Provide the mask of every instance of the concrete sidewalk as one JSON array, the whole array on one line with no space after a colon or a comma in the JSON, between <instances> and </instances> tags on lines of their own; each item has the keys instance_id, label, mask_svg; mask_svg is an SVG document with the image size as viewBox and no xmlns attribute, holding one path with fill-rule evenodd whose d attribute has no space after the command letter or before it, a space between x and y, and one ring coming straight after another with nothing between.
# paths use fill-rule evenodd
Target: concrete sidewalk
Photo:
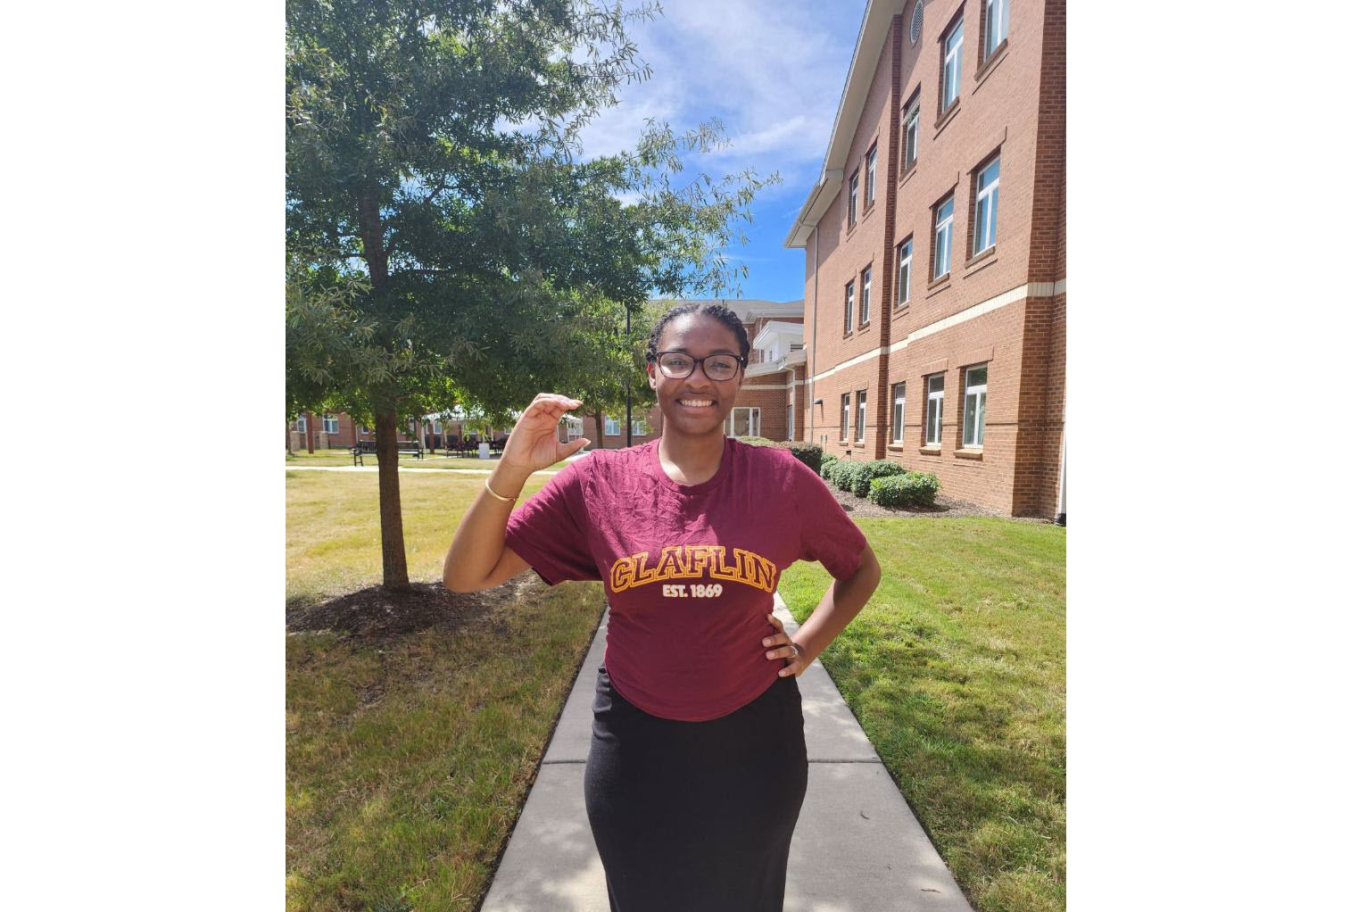
<instances>
[{"instance_id":1,"label":"concrete sidewalk","mask_svg":"<svg viewBox=\"0 0 1350 912\"><path fill-rule=\"evenodd\" d=\"M972 912L969 905L826 672L817 661L800 678L809 769L807 795L792 839L784 912ZM594 687L603 656L609 613L605 613L483 905L482 912L608 912L603 867L591 834L584 802L583 779L590 744ZM790 634L799 626L775 592L775 612Z\"/></svg>"}]
</instances>

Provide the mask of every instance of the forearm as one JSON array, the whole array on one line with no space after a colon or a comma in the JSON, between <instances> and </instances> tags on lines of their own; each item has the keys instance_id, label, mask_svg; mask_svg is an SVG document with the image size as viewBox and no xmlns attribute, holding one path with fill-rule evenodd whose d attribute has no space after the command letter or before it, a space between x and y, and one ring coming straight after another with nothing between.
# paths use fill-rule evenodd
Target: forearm
<instances>
[{"instance_id":1,"label":"forearm","mask_svg":"<svg viewBox=\"0 0 1350 912\"><path fill-rule=\"evenodd\" d=\"M811 662L817 659L834 639L860 612L876 589L880 579L880 567L869 548L857 571L851 577L834 580L814 612L799 628L792 639Z\"/></svg>"},{"instance_id":2,"label":"forearm","mask_svg":"<svg viewBox=\"0 0 1350 912\"><path fill-rule=\"evenodd\" d=\"M444 564L443 581L447 588L460 592L475 591L481 582L490 575L503 554L507 521L518 500L503 502L483 488L459 523ZM487 482L496 493L509 498L519 494L531 473L499 462Z\"/></svg>"}]
</instances>

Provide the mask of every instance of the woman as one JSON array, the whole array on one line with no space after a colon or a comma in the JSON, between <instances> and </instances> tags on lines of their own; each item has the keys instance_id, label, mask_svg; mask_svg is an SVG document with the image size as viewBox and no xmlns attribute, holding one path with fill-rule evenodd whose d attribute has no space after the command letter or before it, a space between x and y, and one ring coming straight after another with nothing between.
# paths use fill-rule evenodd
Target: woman
<instances>
[{"instance_id":1,"label":"woman","mask_svg":"<svg viewBox=\"0 0 1350 912\"><path fill-rule=\"evenodd\" d=\"M457 592L494 587L532 567L549 586L565 580L604 580L610 612L605 657L597 679L592 742L584 780L587 813L606 874L611 912L782 912L790 841L806 791L807 765L798 677L862 608L880 580L879 566L865 539L817 475L784 449L752 447L724 436L723 427L741 387L750 344L738 316L720 304L676 306L657 323L648 346L648 377L664 416L662 437L638 447L594 453L565 467L515 513L510 510L529 475L576 452L590 441L559 442L556 424L579 400L541 392L518 421L500 461L456 532L445 566L445 584ZM816 610L791 639L771 610L780 571L798 559L819 560L837 579Z\"/></svg>"}]
</instances>

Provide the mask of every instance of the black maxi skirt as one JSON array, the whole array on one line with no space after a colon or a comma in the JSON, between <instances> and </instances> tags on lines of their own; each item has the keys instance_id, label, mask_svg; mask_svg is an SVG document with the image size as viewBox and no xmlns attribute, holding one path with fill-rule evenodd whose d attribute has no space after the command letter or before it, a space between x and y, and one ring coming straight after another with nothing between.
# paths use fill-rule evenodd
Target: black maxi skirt
<instances>
[{"instance_id":1,"label":"black maxi skirt","mask_svg":"<svg viewBox=\"0 0 1350 912\"><path fill-rule=\"evenodd\" d=\"M702 722L685 722L654 717L632 705L613 688L603 663L599 670L593 709L593 733L585 775L585 802L590 825L605 870L610 912L782 912L790 842L807 789L807 763L800 692L795 675L779 678L760 697L726 716Z\"/></svg>"}]
</instances>

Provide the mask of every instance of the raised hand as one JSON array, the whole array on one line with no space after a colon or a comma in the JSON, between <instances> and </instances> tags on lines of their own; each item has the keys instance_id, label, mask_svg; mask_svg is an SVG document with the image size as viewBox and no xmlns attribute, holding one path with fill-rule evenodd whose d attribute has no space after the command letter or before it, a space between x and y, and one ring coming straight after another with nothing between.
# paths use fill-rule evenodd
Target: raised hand
<instances>
[{"instance_id":1,"label":"raised hand","mask_svg":"<svg viewBox=\"0 0 1350 912\"><path fill-rule=\"evenodd\" d=\"M501 463L514 469L529 473L543 469L574 454L591 442L585 437L564 444L558 437L558 424L565 413L582 405L579 400L556 394L540 392L526 409L510 434L501 458Z\"/></svg>"}]
</instances>

